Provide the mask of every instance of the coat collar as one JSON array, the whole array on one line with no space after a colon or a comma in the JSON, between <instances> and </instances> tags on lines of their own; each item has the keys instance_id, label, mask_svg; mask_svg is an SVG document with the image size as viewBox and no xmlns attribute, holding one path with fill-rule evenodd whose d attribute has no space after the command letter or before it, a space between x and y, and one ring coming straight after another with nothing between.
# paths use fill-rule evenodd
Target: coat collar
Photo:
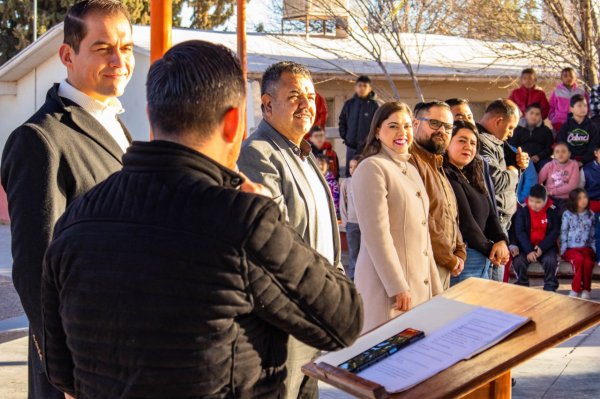
<instances>
[{"instance_id":1,"label":"coat collar","mask_svg":"<svg viewBox=\"0 0 600 399\"><path fill-rule=\"evenodd\" d=\"M52 88L48 91L46 102L54 103L56 107L63 110L67 113L66 117L70 118L73 123L78 127L80 132L93 140L115 158L118 162L122 163L123 152L121 148L106 129L91 115L80 106L71 100L60 97L58 94L59 83L55 83ZM131 135L121 121L119 120L122 126L128 141L132 142Z\"/></svg>"},{"instance_id":2,"label":"coat collar","mask_svg":"<svg viewBox=\"0 0 600 399\"><path fill-rule=\"evenodd\" d=\"M141 171L181 171L185 170L193 172L199 172L214 181L217 185L232 188L238 188L244 180L241 175L221 165L205 155L181 144L162 140L154 140L150 142L134 141L123 157L124 166L124 170Z\"/></svg>"},{"instance_id":3,"label":"coat collar","mask_svg":"<svg viewBox=\"0 0 600 399\"><path fill-rule=\"evenodd\" d=\"M480 137L486 138L490 140L493 143L497 145L504 145L504 142L495 137L492 133L491 133L482 125L476 122L476 126L478 130L481 135Z\"/></svg>"},{"instance_id":4,"label":"coat collar","mask_svg":"<svg viewBox=\"0 0 600 399\"><path fill-rule=\"evenodd\" d=\"M441 169L443 162L443 156L431 153L417 143L415 142L411 145L410 153L416 157L421 159L433 167L437 169Z\"/></svg>"},{"instance_id":5,"label":"coat collar","mask_svg":"<svg viewBox=\"0 0 600 399\"><path fill-rule=\"evenodd\" d=\"M266 121L263 119L260 123L257 129L262 131L280 147L283 148L288 148L297 156L302 160L306 159L310 155L312 151L312 147L310 143L303 138L299 147L294 143L280 133Z\"/></svg>"}]
</instances>

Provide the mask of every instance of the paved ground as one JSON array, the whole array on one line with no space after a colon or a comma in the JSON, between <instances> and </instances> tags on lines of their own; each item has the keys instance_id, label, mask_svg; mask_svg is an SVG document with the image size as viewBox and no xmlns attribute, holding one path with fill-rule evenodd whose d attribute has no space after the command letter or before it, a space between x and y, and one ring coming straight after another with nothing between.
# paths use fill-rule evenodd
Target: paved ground
<instances>
[{"instance_id":1,"label":"paved ground","mask_svg":"<svg viewBox=\"0 0 600 399\"><path fill-rule=\"evenodd\" d=\"M514 370L517 385L513 389L513 397L517 399L600 399L600 335L600 325L575 337L556 348L551 349ZM0 399L19 399L26 398L27 372L27 338L23 336L26 320L11 281L10 233L8 227L0 225ZM351 397L333 388L322 385L321 397L325 399L343 399ZM600 302L600 282L595 282L593 288L593 299ZM570 288L570 280L561 280L560 292L566 294ZM539 278L531 281L539 289L542 282Z\"/></svg>"}]
</instances>

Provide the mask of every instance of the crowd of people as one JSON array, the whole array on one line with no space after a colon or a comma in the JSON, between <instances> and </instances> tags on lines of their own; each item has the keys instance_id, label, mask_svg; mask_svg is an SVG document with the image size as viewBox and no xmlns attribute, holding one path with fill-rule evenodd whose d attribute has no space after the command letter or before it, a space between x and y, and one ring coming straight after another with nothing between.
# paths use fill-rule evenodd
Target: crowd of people
<instances>
[{"instance_id":1,"label":"crowd of people","mask_svg":"<svg viewBox=\"0 0 600 399\"><path fill-rule=\"evenodd\" d=\"M591 97L577 85L575 72L567 67L549 101L537 86L534 69L523 70L520 87L509 98L492 101L476 123L467 99L421 102L413 108L401 102L379 103L367 76L357 78L354 97L346 102L339 117L340 134L347 147L345 168L326 138L327 102L317 94L308 67L287 60L268 66L261 80L262 122L245 141L246 87L238 58L222 45L193 40L175 45L149 68L146 84L147 113L155 140L135 143L118 116L123 110L118 98L124 92L134 68L132 28L127 9L117 0L82 0L69 9L64 24L64 42L58 51L68 77L49 89L45 104L9 137L2 156L2 183L8 195L12 237L14 283L30 323L29 360L29 398L208 397L317 398L317 382L301 373L301 366L313 360L320 350L335 350L352 344L359 335L428 300L469 277L506 281L510 262L520 285L528 285L528 265L539 261L545 270L544 290L556 291L558 256L574 265L571 295L589 299L597 250L595 238L600 207L600 87L593 88ZM338 218L344 227L349 249L349 265L342 265Z\"/></svg>"}]
</instances>

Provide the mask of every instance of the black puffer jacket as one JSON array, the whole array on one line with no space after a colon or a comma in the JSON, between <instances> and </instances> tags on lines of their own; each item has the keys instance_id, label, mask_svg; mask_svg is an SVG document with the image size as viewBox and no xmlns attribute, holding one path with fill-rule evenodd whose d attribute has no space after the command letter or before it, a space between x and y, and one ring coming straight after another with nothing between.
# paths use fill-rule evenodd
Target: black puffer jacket
<instances>
[{"instance_id":1,"label":"black puffer jacket","mask_svg":"<svg viewBox=\"0 0 600 399\"><path fill-rule=\"evenodd\" d=\"M369 133L371 122L375 112L379 106L375 98L375 93L371 92L366 98L359 98L356 94L350 99L345 102L339 117L339 133L345 144L351 148L361 150Z\"/></svg>"},{"instance_id":2,"label":"black puffer jacket","mask_svg":"<svg viewBox=\"0 0 600 399\"><path fill-rule=\"evenodd\" d=\"M124 157L124 170L113 175L73 204L57 224L54 239L46 255L42 287L45 332L44 355L48 376L53 384L78 398L217 398L280 397L285 376L286 346L289 334L310 345L323 350L333 350L352 344L362 328L362 304L353 283L304 243L301 237L282 220L276 204L269 199L239 191L240 176L220 166L197 152L174 143L155 141L149 143L134 143Z\"/></svg>"}]
</instances>

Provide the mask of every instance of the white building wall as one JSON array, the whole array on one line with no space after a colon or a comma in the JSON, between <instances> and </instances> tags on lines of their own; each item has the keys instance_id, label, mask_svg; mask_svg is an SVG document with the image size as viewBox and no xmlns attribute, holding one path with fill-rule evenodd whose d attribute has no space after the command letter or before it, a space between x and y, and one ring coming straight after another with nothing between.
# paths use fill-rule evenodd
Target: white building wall
<instances>
[{"instance_id":1,"label":"white building wall","mask_svg":"<svg viewBox=\"0 0 600 399\"><path fill-rule=\"evenodd\" d=\"M150 128L146 112L145 83L150 64L149 56L141 52L134 52L135 60L136 64L132 76L123 96L119 97L125 111L120 117L131 134L134 140L139 141L148 141L150 138Z\"/></svg>"}]
</instances>

